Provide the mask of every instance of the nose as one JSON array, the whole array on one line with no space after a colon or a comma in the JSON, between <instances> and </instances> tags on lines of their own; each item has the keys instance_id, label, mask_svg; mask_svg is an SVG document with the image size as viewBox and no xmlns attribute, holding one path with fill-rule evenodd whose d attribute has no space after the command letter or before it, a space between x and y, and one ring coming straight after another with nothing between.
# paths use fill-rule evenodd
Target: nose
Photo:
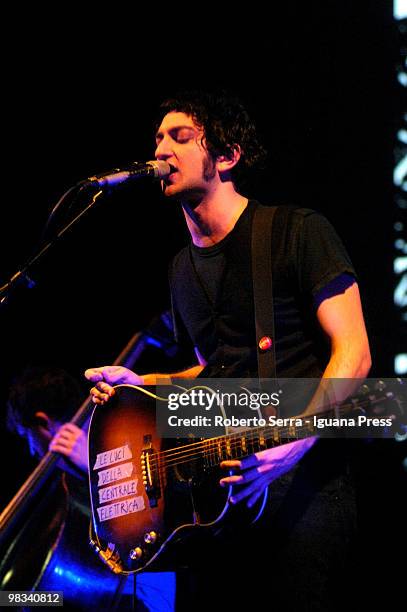
<instances>
[{"instance_id":1,"label":"nose","mask_svg":"<svg viewBox=\"0 0 407 612\"><path fill-rule=\"evenodd\" d=\"M155 158L158 160L162 160L164 161L171 157L172 153L172 149L171 148L170 143L164 136L157 145L155 151Z\"/></svg>"}]
</instances>

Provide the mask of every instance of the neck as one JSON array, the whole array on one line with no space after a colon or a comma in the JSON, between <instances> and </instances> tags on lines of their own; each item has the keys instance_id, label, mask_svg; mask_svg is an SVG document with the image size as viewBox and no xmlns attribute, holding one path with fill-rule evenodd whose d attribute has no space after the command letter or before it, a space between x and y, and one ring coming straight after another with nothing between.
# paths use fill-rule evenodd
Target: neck
<instances>
[{"instance_id":1,"label":"neck","mask_svg":"<svg viewBox=\"0 0 407 612\"><path fill-rule=\"evenodd\" d=\"M192 205L186 202L182 202L183 209L187 224L189 230L194 244L200 247L207 247L217 243L223 239L233 228L248 203L248 199L236 192L232 183L228 183L221 185L218 189L211 193L206 195L196 204Z\"/></svg>"}]
</instances>

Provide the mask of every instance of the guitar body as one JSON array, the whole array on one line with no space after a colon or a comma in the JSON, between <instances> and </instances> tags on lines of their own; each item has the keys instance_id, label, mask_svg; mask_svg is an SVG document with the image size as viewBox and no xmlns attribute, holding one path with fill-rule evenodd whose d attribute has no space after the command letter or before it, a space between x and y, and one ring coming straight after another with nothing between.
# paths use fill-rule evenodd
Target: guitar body
<instances>
[{"instance_id":1,"label":"guitar body","mask_svg":"<svg viewBox=\"0 0 407 612\"><path fill-rule=\"evenodd\" d=\"M195 453L194 448L203 448L203 440L162 440L156 434L156 401L153 396L155 387L136 388L125 385L119 385L114 396L103 406L95 408L89 429L89 471L95 548L103 560L116 572L164 569L183 563L183 551L190 550L190 546L205 545L202 536L216 534L242 521L246 524L256 521L262 514L268 492L249 510L243 503L233 507L229 502L233 487L223 489L219 485L219 479L226 474L218 465L210 465L205 452Z\"/></svg>"},{"instance_id":2,"label":"guitar body","mask_svg":"<svg viewBox=\"0 0 407 612\"><path fill-rule=\"evenodd\" d=\"M244 503L231 506L232 487L222 489L218 482L225 473L219 466L223 460L241 458L266 449L311 435L320 435L320 430L313 425L313 416L330 418L333 423L331 437L338 437L337 415L352 418L357 414L365 416L370 415L390 431L390 426L404 415L405 398L400 398L382 381L378 381L373 392L364 384L359 395L350 398L350 402L331 406L316 415L311 415L297 426L277 427L261 427L231 432L209 439L168 440L158 437L156 426L156 401L155 388L118 385L114 396L104 405L96 408L92 416L89 433L89 474L93 523L93 535L91 543L104 562L116 573L131 573L147 569L170 569L189 561L191 550L199 555L199 546L207 546L211 536L232 528L236 523L246 525L257 520L261 515L267 502L267 491L249 510ZM353 431L355 436L369 435L369 429L361 430L357 427L350 430L346 426L344 436ZM403 379L397 379L397 385L402 388ZM390 418L384 419L377 418L385 415Z\"/></svg>"}]
</instances>

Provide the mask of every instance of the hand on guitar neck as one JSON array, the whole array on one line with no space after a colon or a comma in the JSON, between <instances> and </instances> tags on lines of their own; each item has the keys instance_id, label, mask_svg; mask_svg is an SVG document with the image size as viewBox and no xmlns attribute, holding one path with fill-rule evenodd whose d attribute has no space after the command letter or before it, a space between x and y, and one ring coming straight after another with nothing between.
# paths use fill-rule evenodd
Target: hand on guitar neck
<instances>
[{"instance_id":1,"label":"hand on guitar neck","mask_svg":"<svg viewBox=\"0 0 407 612\"><path fill-rule=\"evenodd\" d=\"M239 487L230 500L231 503L237 503L245 499L248 507L253 506L263 493L266 487L279 477L290 471L316 441L317 437L311 437L261 451L240 460L229 460L221 462L220 467L226 470L234 470L234 474L221 479L220 483L222 487L233 485Z\"/></svg>"}]
</instances>

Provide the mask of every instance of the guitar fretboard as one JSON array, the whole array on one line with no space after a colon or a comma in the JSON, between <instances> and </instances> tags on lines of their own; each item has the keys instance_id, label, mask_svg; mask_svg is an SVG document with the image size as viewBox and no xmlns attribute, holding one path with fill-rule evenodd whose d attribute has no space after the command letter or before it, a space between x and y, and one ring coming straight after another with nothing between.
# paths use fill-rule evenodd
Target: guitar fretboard
<instances>
[{"instance_id":1,"label":"guitar fretboard","mask_svg":"<svg viewBox=\"0 0 407 612\"><path fill-rule=\"evenodd\" d=\"M316 425L316 419L333 419L346 420L353 417L358 413L363 414L374 406L395 396L391 391L380 395L363 399L353 399L347 403L331 405L317 414L289 418L289 426L277 426L269 425L232 432L221 436L195 442L150 455L151 467L160 469L196 460L204 460L204 465L208 467L215 467L225 460L240 459L263 450L316 435L321 432ZM332 425L331 430L339 431L340 427Z\"/></svg>"}]
</instances>

